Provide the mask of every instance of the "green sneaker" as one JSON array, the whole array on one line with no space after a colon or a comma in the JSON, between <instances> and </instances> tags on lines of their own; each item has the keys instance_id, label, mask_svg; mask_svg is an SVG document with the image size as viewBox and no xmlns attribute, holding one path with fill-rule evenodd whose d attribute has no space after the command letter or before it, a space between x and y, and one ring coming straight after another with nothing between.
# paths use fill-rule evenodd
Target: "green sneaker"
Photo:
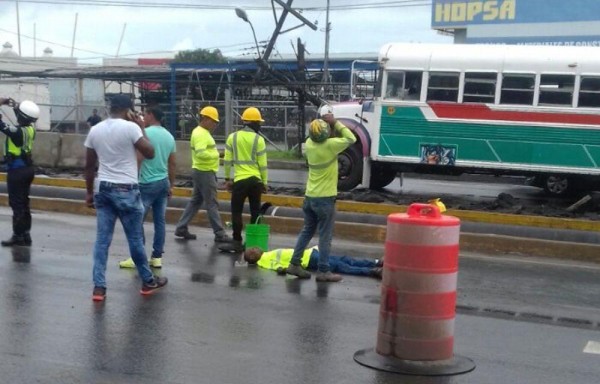
<instances>
[{"instance_id":1,"label":"green sneaker","mask_svg":"<svg viewBox=\"0 0 600 384\"><path fill-rule=\"evenodd\" d=\"M158 258L152 257L149 260L149 265L150 267L159 269L162 268L162 258Z\"/></svg>"},{"instance_id":2,"label":"green sneaker","mask_svg":"<svg viewBox=\"0 0 600 384\"><path fill-rule=\"evenodd\" d=\"M134 262L131 257L127 259L119 262L119 267L122 268L134 268L136 267Z\"/></svg>"}]
</instances>

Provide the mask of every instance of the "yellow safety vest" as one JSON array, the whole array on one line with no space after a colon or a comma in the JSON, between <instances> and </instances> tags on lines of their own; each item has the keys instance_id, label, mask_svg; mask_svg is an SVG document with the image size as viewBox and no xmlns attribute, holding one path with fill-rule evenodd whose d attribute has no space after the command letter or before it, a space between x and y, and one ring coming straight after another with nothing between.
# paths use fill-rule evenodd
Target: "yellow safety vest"
<instances>
[{"instance_id":1,"label":"yellow safety vest","mask_svg":"<svg viewBox=\"0 0 600 384\"><path fill-rule=\"evenodd\" d=\"M308 177L305 195L309 197L332 197L337 196L338 170L338 155L351 145L356 142L356 138L352 132L346 126L339 122L336 122L335 129L342 137L329 138L323 142L317 143L313 141L309 138L306 143L305 151L309 169Z\"/></svg>"},{"instance_id":2,"label":"yellow safety vest","mask_svg":"<svg viewBox=\"0 0 600 384\"><path fill-rule=\"evenodd\" d=\"M23 154L27 155L31 154L36 131L32 125L20 128L23 134L23 145L19 147L12 140L8 135L5 142L5 154L13 159L22 158Z\"/></svg>"},{"instance_id":3,"label":"yellow safety vest","mask_svg":"<svg viewBox=\"0 0 600 384\"><path fill-rule=\"evenodd\" d=\"M267 164L266 145L264 139L249 127L245 127L244 129L230 134L226 142L225 148L224 163L225 178L229 180L232 166L234 167L234 182L252 177L256 177L261 180L264 185L267 185Z\"/></svg>"},{"instance_id":4,"label":"yellow safety vest","mask_svg":"<svg viewBox=\"0 0 600 384\"><path fill-rule=\"evenodd\" d=\"M190 141L192 160L192 168L202 171L207 171L218 172L219 164L219 154L214 139L209 131L201 126L198 126L193 130Z\"/></svg>"},{"instance_id":5,"label":"yellow safety vest","mask_svg":"<svg viewBox=\"0 0 600 384\"><path fill-rule=\"evenodd\" d=\"M265 252L261 255L261 257L257 263L258 266L262 268L272 270L276 270L279 268L287 268L290 264L293 254L294 249L276 249L276 250ZM301 265L303 268L307 268L309 264L311 253L312 255L313 250L319 248L316 246L309 248L305 249L301 261Z\"/></svg>"}]
</instances>

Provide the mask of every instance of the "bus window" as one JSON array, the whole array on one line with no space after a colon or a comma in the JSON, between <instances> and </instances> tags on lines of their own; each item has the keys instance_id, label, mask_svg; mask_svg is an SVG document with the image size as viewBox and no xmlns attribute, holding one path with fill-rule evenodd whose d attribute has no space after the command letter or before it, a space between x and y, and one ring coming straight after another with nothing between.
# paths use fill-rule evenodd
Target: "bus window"
<instances>
[{"instance_id":1,"label":"bus window","mask_svg":"<svg viewBox=\"0 0 600 384\"><path fill-rule=\"evenodd\" d=\"M503 74L500 104L533 105L535 78L535 74Z\"/></svg>"},{"instance_id":2,"label":"bus window","mask_svg":"<svg viewBox=\"0 0 600 384\"><path fill-rule=\"evenodd\" d=\"M389 71L391 72L387 72L386 99L411 100L419 100L420 98L422 78L422 72L409 71L397 72Z\"/></svg>"},{"instance_id":3,"label":"bus window","mask_svg":"<svg viewBox=\"0 0 600 384\"><path fill-rule=\"evenodd\" d=\"M582 76L580 89L579 96L579 107L600 107L600 77L592 77Z\"/></svg>"},{"instance_id":4,"label":"bus window","mask_svg":"<svg viewBox=\"0 0 600 384\"><path fill-rule=\"evenodd\" d=\"M405 73L405 85L404 100L420 100L421 91L422 85L422 77L423 73L421 72L409 71Z\"/></svg>"},{"instance_id":5,"label":"bus window","mask_svg":"<svg viewBox=\"0 0 600 384\"><path fill-rule=\"evenodd\" d=\"M403 98L403 94L405 78L405 72L401 72L387 71L387 80L385 94L385 99L397 99L401 100Z\"/></svg>"},{"instance_id":6,"label":"bus window","mask_svg":"<svg viewBox=\"0 0 600 384\"><path fill-rule=\"evenodd\" d=\"M571 75L546 75L542 74L540 80L540 86L539 105L549 105L572 106L573 93L575 80L575 76Z\"/></svg>"},{"instance_id":7,"label":"bus window","mask_svg":"<svg viewBox=\"0 0 600 384\"><path fill-rule=\"evenodd\" d=\"M463 102L482 103L494 103L497 78L497 73L486 73L466 72L465 75Z\"/></svg>"},{"instance_id":8,"label":"bus window","mask_svg":"<svg viewBox=\"0 0 600 384\"><path fill-rule=\"evenodd\" d=\"M427 97L427 101L441 101L458 102L459 73L449 72L430 72Z\"/></svg>"}]
</instances>

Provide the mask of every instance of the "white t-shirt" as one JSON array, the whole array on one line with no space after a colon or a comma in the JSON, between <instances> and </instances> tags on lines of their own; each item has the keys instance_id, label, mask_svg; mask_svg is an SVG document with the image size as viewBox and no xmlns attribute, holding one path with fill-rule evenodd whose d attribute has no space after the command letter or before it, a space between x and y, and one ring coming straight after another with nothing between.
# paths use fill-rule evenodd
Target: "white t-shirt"
<instances>
[{"instance_id":1,"label":"white t-shirt","mask_svg":"<svg viewBox=\"0 0 600 384\"><path fill-rule=\"evenodd\" d=\"M98 180L122 184L138 184L138 171L136 150L134 144L143 136L140 128L137 124L118 118L109 118L93 126L90 131L84 143L85 147L96 150L99 161Z\"/></svg>"}]
</instances>

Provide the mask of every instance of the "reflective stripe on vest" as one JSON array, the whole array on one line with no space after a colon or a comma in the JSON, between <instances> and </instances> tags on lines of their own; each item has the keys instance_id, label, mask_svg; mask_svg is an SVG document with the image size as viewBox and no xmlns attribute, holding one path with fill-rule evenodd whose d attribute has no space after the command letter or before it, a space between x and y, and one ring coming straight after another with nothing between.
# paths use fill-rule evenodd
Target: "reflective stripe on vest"
<instances>
[{"instance_id":1,"label":"reflective stripe on vest","mask_svg":"<svg viewBox=\"0 0 600 384\"><path fill-rule=\"evenodd\" d=\"M280 262L283 249L278 249L276 253L276 256L274 264L272 264L272 268L276 268L274 267L280 264Z\"/></svg>"},{"instance_id":2,"label":"reflective stripe on vest","mask_svg":"<svg viewBox=\"0 0 600 384\"><path fill-rule=\"evenodd\" d=\"M239 131L233 134L232 146L231 150L233 153L233 161L228 164L235 165L252 165L256 164L256 159L258 154L257 149L259 140L259 136L255 133L255 136L251 152L251 160L238 160L237 141L237 137ZM254 131L249 128L245 128L242 130L249 132L254 132ZM259 154L266 153L266 151L261 151L262 152Z\"/></svg>"}]
</instances>

